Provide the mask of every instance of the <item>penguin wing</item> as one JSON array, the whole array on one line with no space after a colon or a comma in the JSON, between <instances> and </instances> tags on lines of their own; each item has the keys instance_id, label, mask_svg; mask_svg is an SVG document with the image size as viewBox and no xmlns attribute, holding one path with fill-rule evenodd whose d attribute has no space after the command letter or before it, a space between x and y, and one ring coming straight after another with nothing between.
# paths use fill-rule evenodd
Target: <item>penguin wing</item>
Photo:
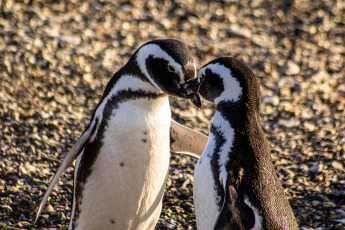
<instances>
[{"instance_id":1,"label":"penguin wing","mask_svg":"<svg viewBox=\"0 0 345 230\"><path fill-rule=\"evenodd\" d=\"M86 143L87 142L94 131L94 127L96 126L97 122L96 120L96 122L92 122L90 125L83 133L68 153L65 157L60 166L58 170L51 181L39 206L36 215L34 223L35 224L43 209L47 201L47 200L53 189L58 180L66 169L71 166L74 160L83 149Z\"/></svg>"},{"instance_id":2,"label":"penguin wing","mask_svg":"<svg viewBox=\"0 0 345 230\"><path fill-rule=\"evenodd\" d=\"M199 158L204 150L206 146L208 140L207 136L199 132L193 130L176 122L175 120L171 119L170 136L170 148L172 152L177 152L193 156Z\"/></svg>"},{"instance_id":3,"label":"penguin wing","mask_svg":"<svg viewBox=\"0 0 345 230\"><path fill-rule=\"evenodd\" d=\"M223 204L221 209L219 213L215 224L213 230L220 230L243 229L252 229L255 225L255 215L253 210L247 205L243 199L243 197L239 197L236 189L232 186L228 186L225 192Z\"/></svg>"}]
</instances>

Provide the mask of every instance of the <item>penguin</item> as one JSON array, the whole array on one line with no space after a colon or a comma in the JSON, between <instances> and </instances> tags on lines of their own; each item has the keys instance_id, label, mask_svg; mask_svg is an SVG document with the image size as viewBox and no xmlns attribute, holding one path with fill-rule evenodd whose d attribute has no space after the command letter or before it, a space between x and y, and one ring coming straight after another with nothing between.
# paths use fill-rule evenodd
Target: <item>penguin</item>
<instances>
[{"instance_id":1,"label":"penguin","mask_svg":"<svg viewBox=\"0 0 345 230\"><path fill-rule=\"evenodd\" d=\"M73 202L69 229L154 229L161 212L163 195L168 173L171 138L174 142L174 149L189 153L194 151L191 146L184 151L183 145L178 143L178 133L206 145L207 137L199 133L180 125L171 119L168 95L190 99L196 106L201 107L200 97L196 94L186 95L181 93L181 84L196 77L196 68L191 54L187 46L183 42L172 39L160 39L148 42L141 46L121 69L113 75L106 87L103 95L92 115L88 126L66 156L50 184L37 211L35 222L36 222L54 186L64 171L72 164L73 160L77 157L75 168ZM200 155L202 150L198 148L195 154ZM176 133L170 138L170 132Z\"/></svg>"},{"instance_id":2,"label":"penguin","mask_svg":"<svg viewBox=\"0 0 345 230\"><path fill-rule=\"evenodd\" d=\"M260 103L261 99L259 83L255 75L245 64L231 57L218 58L203 66L198 73L198 77L184 84L183 89L187 93L193 93L197 92L205 99L216 104L216 111L209 132L207 145L196 165L194 174L193 191L197 229L201 230L256 229L298 229L297 223L288 200L285 196L283 188L276 174L271 158L269 144L262 129L260 121Z\"/></svg>"}]
</instances>

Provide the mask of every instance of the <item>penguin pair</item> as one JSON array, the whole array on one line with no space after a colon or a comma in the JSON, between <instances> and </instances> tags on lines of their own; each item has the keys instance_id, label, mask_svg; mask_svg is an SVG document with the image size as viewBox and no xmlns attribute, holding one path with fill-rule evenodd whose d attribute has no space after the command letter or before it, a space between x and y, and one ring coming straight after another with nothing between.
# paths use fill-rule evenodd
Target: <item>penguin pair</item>
<instances>
[{"instance_id":1,"label":"penguin pair","mask_svg":"<svg viewBox=\"0 0 345 230\"><path fill-rule=\"evenodd\" d=\"M185 44L179 41L171 39L150 41L139 48L132 56L126 65L113 75L106 87L102 98L93 113L89 124L78 140L66 156L50 184L37 211L35 222L39 216L54 186L64 171L72 164L73 160L77 158L75 169L73 203L69 229L139 229L153 229L158 221L161 212L162 200L168 174L170 150L192 154L200 156L207 142L206 136L180 125L171 119L171 111L169 105L168 95L191 99L199 108L201 104L198 94L191 94L187 96L181 93L181 87L183 83L196 77L196 70L192 55ZM200 143L193 145L187 141L192 140Z\"/></svg>"},{"instance_id":2,"label":"penguin pair","mask_svg":"<svg viewBox=\"0 0 345 230\"><path fill-rule=\"evenodd\" d=\"M169 145L171 150L199 156L203 152L196 166L194 184L194 198L198 229L298 229L297 224L272 165L269 147L259 122L260 102L260 93L257 81L250 69L235 59L229 58L216 59L199 70L199 78L193 80L196 71L192 56L185 44L179 41L168 39L150 41L136 51L125 66L115 73L106 87L103 97L94 111L89 125L67 155L49 186L38 209L35 222L39 216L54 186L62 174L77 157L74 181L73 205L69 229L153 229L159 217L169 164ZM207 137L199 133L180 125L171 119L168 95L191 99L200 108L199 92L206 100L217 103L217 110L211 126L209 139L205 148Z\"/></svg>"},{"instance_id":3,"label":"penguin pair","mask_svg":"<svg viewBox=\"0 0 345 230\"><path fill-rule=\"evenodd\" d=\"M218 58L205 65L199 70L198 77L184 84L183 87L186 93L198 93L205 99L216 104L216 111L210 129L207 145L196 165L194 176L193 193L197 226L198 230L275 229L273 230L283 229L290 230L299 228L289 203L284 194L284 190L277 176L271 159L269 143L266 139L260 123L260 89L257 78L248 67L235 58Z\"/></svg>"}]
</instances>

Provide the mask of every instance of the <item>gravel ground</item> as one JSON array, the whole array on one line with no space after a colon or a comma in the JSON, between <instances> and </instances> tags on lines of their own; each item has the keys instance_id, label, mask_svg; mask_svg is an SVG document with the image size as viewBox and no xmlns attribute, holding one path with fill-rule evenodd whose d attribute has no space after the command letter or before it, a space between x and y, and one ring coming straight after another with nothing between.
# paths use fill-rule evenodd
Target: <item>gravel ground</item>
<instances>
[{"instance_id":1,"label":"gravel ground","mask_svg":"<svg viewBox=\"0 0 345 230\"><path fill-rule=\"evenodd\" d=\"M0 157L0 229L32 229L31 224L38 204L61 161L87 125L93 110L98 102L109 79L128 59L139 46L148 40L160 38L177 38L186 42L194 55L198 67L217 57L224 56L234 56L248 64L261 80L263 97L262 110L262 124L271 144L273 160L301 229L345 229L345 81L344 77L345 37L345 2L341 0L318 1L266 0L243 1L237 0L211 1L180 0L174 1L150 1L68 0L0 0L0 7ZM192 194L193 171L196 159L173 153L171 161L171 169L164 201L164 208L156 229L195 229L195 221ZM72 198L72 167L64 175L53 192L46 209L36 225L36 229L65 229L68 223ZM171 98L173 115L176 120L206 134L214 112L214 105L204 103L203 109L198 111L188 101Z\"/></svg>"}]
</instances>

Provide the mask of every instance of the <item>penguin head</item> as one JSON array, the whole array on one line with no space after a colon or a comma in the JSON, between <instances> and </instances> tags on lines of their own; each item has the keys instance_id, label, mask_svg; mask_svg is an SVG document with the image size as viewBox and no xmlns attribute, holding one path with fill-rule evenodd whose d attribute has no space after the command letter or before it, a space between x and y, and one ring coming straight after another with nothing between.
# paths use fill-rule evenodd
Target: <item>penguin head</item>
<instances>
[{"instance_id":1,"label":"penguin head","mask_svg":"<svg viewBox=\"0 0 345 230\"><path fill-rule=\"evenodd\" d=\"M154 40L146 43L139 48L136 54L136 61L141 71L152 85L156 87L159 90L169 95L192 99L190 100L199 107L201 106L200 98L196 93L187 95L181 91L181 85L192 79L196 78L196 67L191 53L185 43L172 39L162 39L158 40Z\"/></svg>"},{"instance_id":2,"label":"penguin head","mask_svg":"<svg viewBox=\"0 0 345 230\"><path fill-rule=\"evenodd\" d=\"M190 81L183 85L183 89L187 94L197 92L205 99L211 102L218 104L222 102L229 102L252 106L258 110L260 106L260 88L255 74L244 64L235 58L229 57L222 57L214 60L203 66L198 73L198 78Z\"/></svg>"}]
</instances>

